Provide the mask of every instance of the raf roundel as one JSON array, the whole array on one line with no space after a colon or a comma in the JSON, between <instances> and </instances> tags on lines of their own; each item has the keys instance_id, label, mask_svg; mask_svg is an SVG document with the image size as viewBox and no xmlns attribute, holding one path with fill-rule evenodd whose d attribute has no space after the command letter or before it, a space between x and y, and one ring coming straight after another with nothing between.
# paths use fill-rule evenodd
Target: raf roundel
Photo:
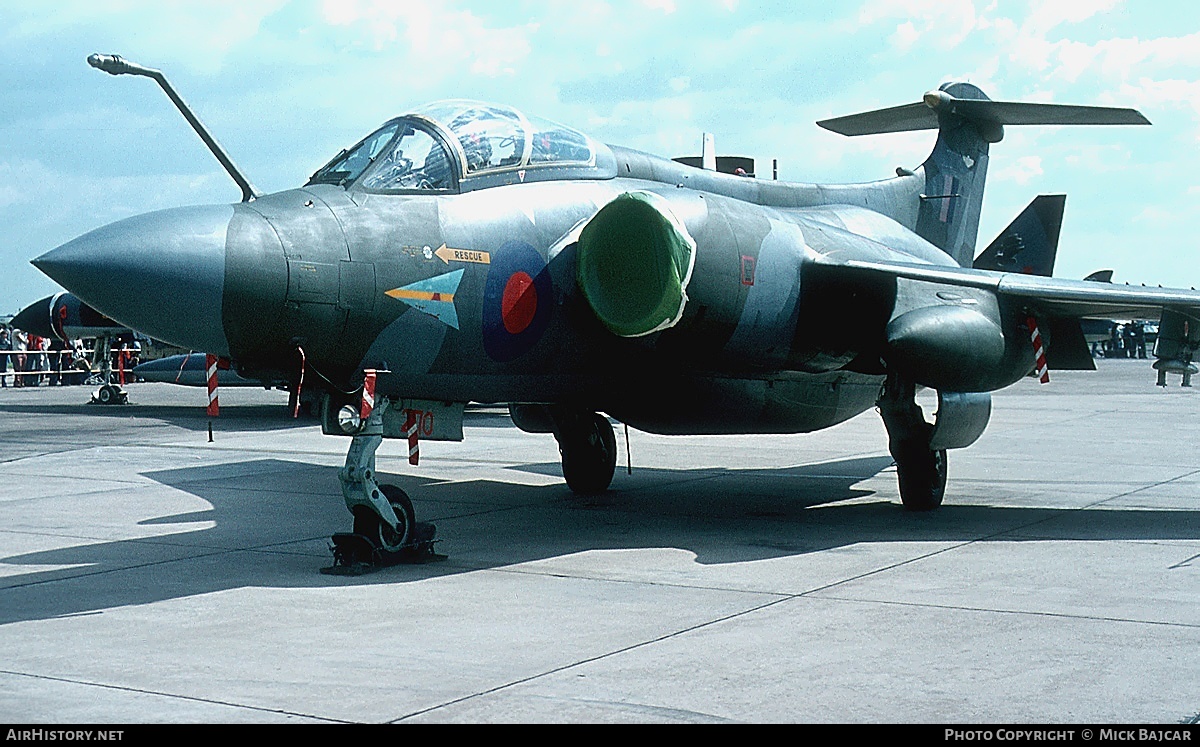
<instances>
[{"instance_id":1,"label":"raf roundel","mask_svg":"<svg viewBox=\"0 0 1200 747\"><path fill-rule=\"evenodd\" d=\"M539 340L548 325L552 302L553 288L548 269L542 256L529 244L521 241L511 241L492 253L483 299L482 325L484 348L489 357L498 362L511 361L527 353Z\"/></svg>"}]
</instances>

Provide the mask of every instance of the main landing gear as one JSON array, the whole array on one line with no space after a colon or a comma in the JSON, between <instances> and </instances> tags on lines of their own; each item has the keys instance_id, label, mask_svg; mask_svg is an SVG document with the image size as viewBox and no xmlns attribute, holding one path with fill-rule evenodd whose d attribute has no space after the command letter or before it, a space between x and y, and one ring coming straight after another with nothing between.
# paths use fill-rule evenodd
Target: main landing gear
<instances>
[{"instance_id":1,"label":"main landing gear","mask_svg":"<svg viewBox=\"0 0 1200 747\"><path fill-rule=\"evenodd\" d=\"M346 504L353 516L353 528L351 533L334 534L332 538L333 566L322 569L323 573L338 575L361 575L387 566L405 563L421 563L441 559L433 550L436 529L433 524L416 521L411 499L397 486L377 484L375 477L375 453L382 441L384 413L391 403L381 396L358 434L354 436L343 468L338 471Z\"/></svg>"},{"instance_id":2,"label":"main landing gear","mask_svg":"<svg viewBox=\"0 0 1200 747\"><path fill-rule=\"evenodd\" d=\"M931 446L934 426L925 421L922 410L915 400L916 388L914 384L902 381L894 375L889 375L877 404L889 436L889 450L896 463L901 499L905 509L912 511L929 511L938 508L943 501L947 478L947 462L946 449L934 450Z\"/></svg>"},{"instance_id":3,"label":"main landing gear","mask_svg":"<svg viewBox=\"0 0 1200 747\"><path fill-rule=\"evenodd\" d=\"M617 455L615 435L611 424L607 418L594 412L557 410L552 413L555 437L558 442L564 476L568 486L575 494L592 495L604 492L610 485L614 474Z\"/></svg>"}]
</instances>

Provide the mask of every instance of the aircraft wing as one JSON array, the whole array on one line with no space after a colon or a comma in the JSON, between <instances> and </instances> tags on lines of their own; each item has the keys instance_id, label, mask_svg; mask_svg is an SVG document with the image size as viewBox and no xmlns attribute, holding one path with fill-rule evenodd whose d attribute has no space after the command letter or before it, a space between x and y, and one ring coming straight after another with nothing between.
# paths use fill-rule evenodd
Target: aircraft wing
<instances>
[{"instance_id":1,"label":"aircraft wing","mask_svg":"<svg viewBox=\"0 0 1200 747\"><path fill-rule=\"evenodd\" d=\"M823 270L850 280L856 275L897 277L993 291L998 295L1026 301L1030 306L1050 315L1062 317L1111 319L1134 316L1141 318L1157 318L1163 309L1170 309L1200 321L1200 291L1170 288L1109 284L1090 281L978 270L948 266L856 260L840 260L823 256L814 263Z\"/></svg>"}]
</instances>

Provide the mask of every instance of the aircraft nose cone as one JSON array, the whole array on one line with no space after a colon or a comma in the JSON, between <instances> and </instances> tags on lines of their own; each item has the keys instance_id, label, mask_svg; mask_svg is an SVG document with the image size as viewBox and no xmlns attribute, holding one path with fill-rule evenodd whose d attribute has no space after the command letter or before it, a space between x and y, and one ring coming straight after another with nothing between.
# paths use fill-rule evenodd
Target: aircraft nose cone
<instances>
[{"instance_id":1,"label":"aircraft nose cone","mask_svg":"<svg viewBox=\"0 0 1200 747\"><path fill-rule=\"evenodd\" d=\"M50 338L55 336L51 324L51 314L50 307L55 297L46 297L24 308L10 320L10 326L41 337Z\"/></svg>"},{"instance_id":2,"label":"aircraft nose cone","mask_svg":"<svg viewBox=\"0 0 1200 747\"><path fill-rule=\"evenodd\" d=\"M168 209L126 219L85 234L33 260L36 267L96 309L115 320L153 338L190 349L221 355L230 355L222 321L222 310L228 228L235 209L228 205Z\"/></svg>"}]
</instances>

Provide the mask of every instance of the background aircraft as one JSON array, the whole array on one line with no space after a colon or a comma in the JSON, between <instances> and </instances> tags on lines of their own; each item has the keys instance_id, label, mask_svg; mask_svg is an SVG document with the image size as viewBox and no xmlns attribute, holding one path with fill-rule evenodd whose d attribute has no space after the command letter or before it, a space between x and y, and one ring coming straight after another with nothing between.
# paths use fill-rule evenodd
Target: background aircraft
<instances>
[{"instance_id":1,"label":"background aircraft","mask_svg":"<svg viewBox=\"0 0 1200 747\"><path fill-rule=\"evenodd\" d=\"M103 315L70 293L59 293L39 300L22 309L11 321L12 326L44 338L67 342L82 338L90 339L105 336L127 335L133 333L128 327Z\"/></svg>"},{"instance_id":2,"label":"background aircraft","mask_svg":"<svg viewBox=\"0 0 1200 747\"><path fill-rule=\"evenodd\" d=\"M142 346L135 331L105 316L70 293L58 293L37 301L22 309L11 321L13 327L51 341L48 363L51 369L66 373L66 382L78 376L78 382L98 385L91 401L103 404L118 404L127 402L127 394L122 388L125 382L125 364L128 360L131 368L137 364L136 356L113 351L126 346L140 354ZM74 359L77 354L71 347L71 342L84 339L92 341L90 364L85 359L82 371L77 368L79 361Z\"/></svg>"},{"instance_id":3,"label":"background aircraft","mask_svg":"<svg viewBox=\"0 0 1200 747\"><path fill-rule=\"evenodd\" d=\"M635 428L665 434L806 432L828 427L878 405L884 418L906 508L929 511L943 502L949 449L967 447L983 432L991 412L989 392L1009 385L1052 360L1072 361L1088 354L1078 323L1080 317L1164 310L1159 363L1186 367L1200 342L1200 292L1128 287L972 268L990 146L1001 141L1006 124L1147 124L1133 110L991 101L972 84L946 84L917 103L823 121L826 128L849 136L937 128L937 142L925 164L881 182L855 185L788 184L727 175L595 141L577 130L500 105L458 100L433 103L389 122L321 167L303 188L262 195L182 103L158 71L97 54L88 62L110 73L149 76L165 89L240 187L242 203L163 210L101 227L34 260L36 266L105 313L157 338L230 358L247 378L284 378L324 390L324 431L355 436L342 474L343 494L370 551L340 556L349 565L408 548L417 530L407 496L374 480L374 450L384 436L461 438L461 412L467 401L508 403L517 426L557 438L569 487L584 494L606 490L615 464L615 440L607 414ZM1017 261L1021 237L1051 247L1048 213L1036 204L994 243L990 263ZM919 386L938 390L937 421L928 424L914 397Z\"/></svg>"},{"instance_id":4,"label":"background aircraft","mask_svg":"<svg viewBox=\"0 0 1200 747\"><path fill-rule=\"evenodd\" d=\"M101 388L97 390L93 400L105 404L125 403L127 394L112 381L112 357L105 358L103 350L116 351L124 344L137 342L138 362L130 360L131 379L193 387L207 387L206 353L173 353L175 346L163 345L100 313L71 293L63 292L39 300L21 310L10 322L14 328L65 344L81 339L93 341L90 371L94 371ZM287 388L287 380L263 381L243 378L225 362L217 368L218 386ZM312 396L306 396L305 401L307 409L313 407ZM55 350L68 350L61 345L51 349L50 356L54 358Z\"/></svg>"}]
</instances>

